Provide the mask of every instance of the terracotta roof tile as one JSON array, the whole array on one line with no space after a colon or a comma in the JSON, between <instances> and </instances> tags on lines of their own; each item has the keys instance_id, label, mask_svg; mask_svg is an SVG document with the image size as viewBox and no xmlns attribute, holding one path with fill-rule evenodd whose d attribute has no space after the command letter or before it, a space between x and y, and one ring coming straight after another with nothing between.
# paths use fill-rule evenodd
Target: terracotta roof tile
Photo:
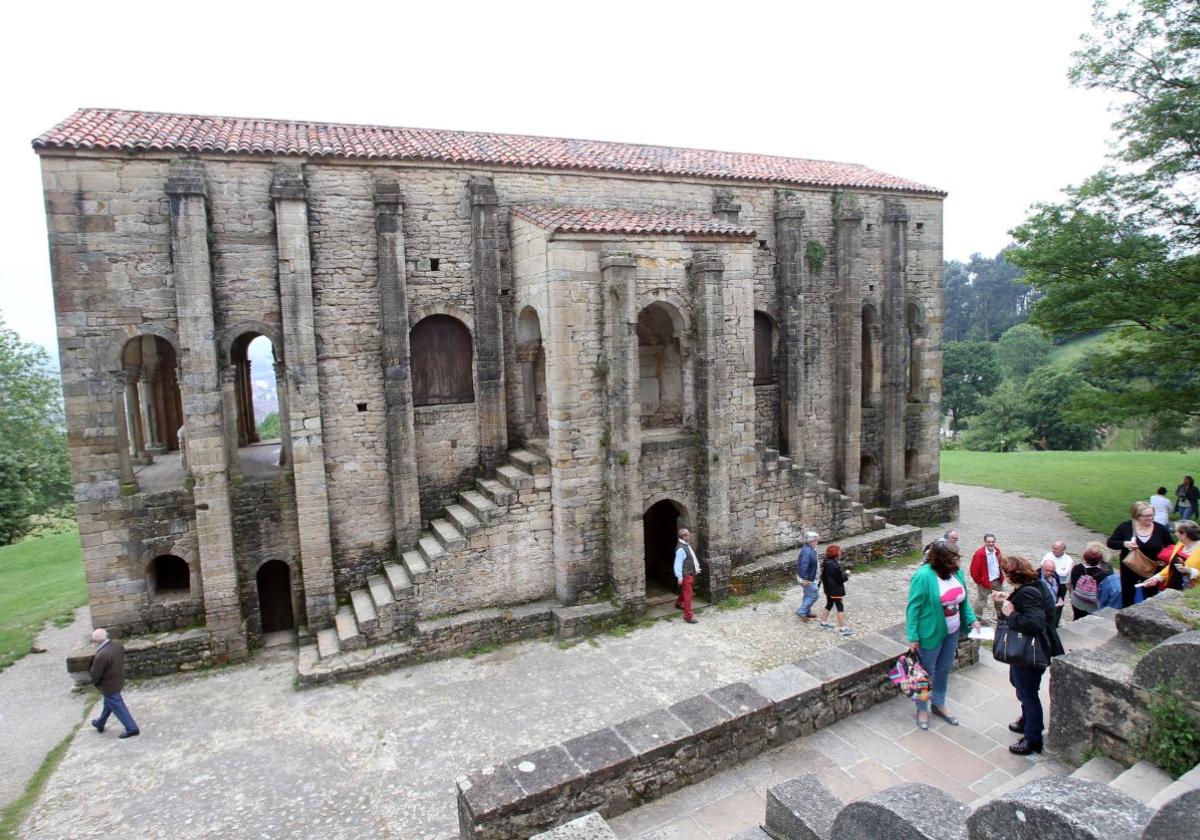
<instances>
[{"instance_id":1,"label":"terracotta roof tile","mask_svg":"<svg viewBox=\"0 0 1200 840\"><path fill-rule=\"evenodd\" d=\"M127 152L146 151L279 155L326 158L432 161L456 164L619 172L817 186L909 191L943 195L938 189L854 164L772 156L608 142L485 133L173 114L103 109L81 109L33 141L36 150L69 149Z\"/></svg>"},{"instance_id":2,"label":"terracotta roof tile","mask_svg":"<svg viewBox=\"0 0 1200 840\"><path fill-rule=\"evenodd\" d=\"M751 239L755 237L755 230L705 216L681 213L661 213L619 209L552 207L523 205L512 208L515 215L551 232L643 234L658 235L715 235Z\"/></svg>"}]
</instances>

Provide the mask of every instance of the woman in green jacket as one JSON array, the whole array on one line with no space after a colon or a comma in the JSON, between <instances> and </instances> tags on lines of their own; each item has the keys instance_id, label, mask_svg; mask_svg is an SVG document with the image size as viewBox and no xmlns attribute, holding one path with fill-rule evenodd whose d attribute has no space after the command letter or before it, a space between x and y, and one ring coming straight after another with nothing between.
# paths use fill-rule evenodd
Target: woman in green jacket
<instances>
[{"instance_id":1,"label":"woman in green jacket","mask_svg":"<svg viewBox=\"0 0 1200 840\"><path fill-rule=\"evenodd\" d=\"M916 700L918 728L928 730L930 710L951 725L958 725L958 721L945 707L948 676L953 667L957 645L963 620L977 629L980 625L968 599L965 579L959 567L959 551L946 540L937 540L930 548L927 562L916 571L911 579L906 616L906 635L911 650L918 653L922 664L930 676L931 691L929 700Z\"/></svg>"}]
</instances>

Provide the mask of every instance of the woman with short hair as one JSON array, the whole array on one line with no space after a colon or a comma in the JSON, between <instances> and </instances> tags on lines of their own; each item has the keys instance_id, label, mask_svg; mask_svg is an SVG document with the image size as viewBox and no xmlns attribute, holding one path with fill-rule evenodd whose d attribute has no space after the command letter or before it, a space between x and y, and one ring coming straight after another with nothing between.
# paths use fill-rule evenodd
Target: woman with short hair
<instances>
[{"instance_id":1,"label":"woman with short hair","mask_svg":"<svg viewBox=\"0 0 1200 840\"><path fill-rule=\"evenodd\" d=\"M1116 527L1107 542L1107 547L1119 551L1122 607L1131 606L1134 602L1138 585L1145 578L1126 565L1125 561L1135 548L1147 558L1154 562L1164 547L1174 546L1175 541L1166 527L1154 521L1154 510L1146 501L1137 501L1130 507L1131 520L1123 522ZM1157 590L1151 587L1143 589L1147 597L1156 594Z\"/></svg>"},{"instance_id":2,"label":"woman with short hair","mask_svg":"<svg viewBox=\"0 0 1200 840\"><path fill-rule=\"evenodd\" d=\"M1200 542L1200 525L1191 520L1181 520L1176 523L1175 534L1179 539L1175 545L1163 549L1158 556L1159 561L1165 564L1163 569L1159 573L1148 578L1143 585L1147 590L1155 590L1161 587L1177 589L1188 589L1195 585L1200 575L1200 551L1195 550Z\"/></svg>"},{"instance_id":3,"label":"woman with short hair","mask_svg":"<svg viewBox=\"0 0 1200 840\"><path fill-rule=\"evenodd\" d=\"M931 693L927 701L914 698L916 705L916 720L919 729L928 730L931 711L953 726L958 724L958 719L946 709L948 677L953 667L963 621L978 629L980 625L968 597L965 578L959 566L960 552L949 542L942 538L929 547L928 562L919 567L911 578L906 613L906 636L911 651L917 653L925 670L929 673Z\"/></svg>"}]
</instances>

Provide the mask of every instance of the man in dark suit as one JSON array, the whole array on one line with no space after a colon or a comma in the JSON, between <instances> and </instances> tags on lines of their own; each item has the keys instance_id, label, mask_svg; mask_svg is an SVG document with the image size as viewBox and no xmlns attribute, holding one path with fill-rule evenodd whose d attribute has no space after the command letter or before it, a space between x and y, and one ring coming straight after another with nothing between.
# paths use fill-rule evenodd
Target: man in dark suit
<instances>
[{"instance_id":1,"label":"man in dark suit","mask_svg":"<svg viewBox=\"0 0 1200 840\"><path fill-rule=\"evenodd\" d=\"M124 649L119 641L109 639L107 632L104 628L98 628L93 632L92 639L97 646L90 671L92 682L99 690L103 698L103 709L100 717L91 721L91 725L102 734L110 714L114 714L126 730L118 737L122 739L139 735L140 731L124 702L121 694L124 684Z\"/></svg>"}]
</instances>

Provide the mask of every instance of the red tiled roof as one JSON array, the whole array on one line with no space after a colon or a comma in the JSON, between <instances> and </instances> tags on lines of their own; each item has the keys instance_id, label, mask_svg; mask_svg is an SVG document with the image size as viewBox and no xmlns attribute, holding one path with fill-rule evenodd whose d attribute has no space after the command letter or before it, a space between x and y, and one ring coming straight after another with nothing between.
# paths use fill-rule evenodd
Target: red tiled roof
<instances>
[{"instance_id":1,"label":"red tiled roof","mask_svg":"<svg viewBox=\"0 0 1200 840\"><path fill-rule=\"evenodd\" d=\"M705 216L681 213L659 213L617 209L528 206L517 206L512 209L515 215L552 232L645 234L668 235L715 235L751 239L755 236L754 230Z\"/></svg>"},{"instance_id":2,"label":"red tiled roof","mask_svg":"<svg viewBox=\"0 0 1200 840\"><path fill-rule=\"evenodd\" d=\"M607 142L470 132L172 114L103 109L81 109L32 142L35 149L72 149L126 152L149 151L279 155L325 158L432 161L457 164L620 172L818 186L909 191L945 195L938 189L854 164L760 155Z\"/></svg>"}]
</instances>

